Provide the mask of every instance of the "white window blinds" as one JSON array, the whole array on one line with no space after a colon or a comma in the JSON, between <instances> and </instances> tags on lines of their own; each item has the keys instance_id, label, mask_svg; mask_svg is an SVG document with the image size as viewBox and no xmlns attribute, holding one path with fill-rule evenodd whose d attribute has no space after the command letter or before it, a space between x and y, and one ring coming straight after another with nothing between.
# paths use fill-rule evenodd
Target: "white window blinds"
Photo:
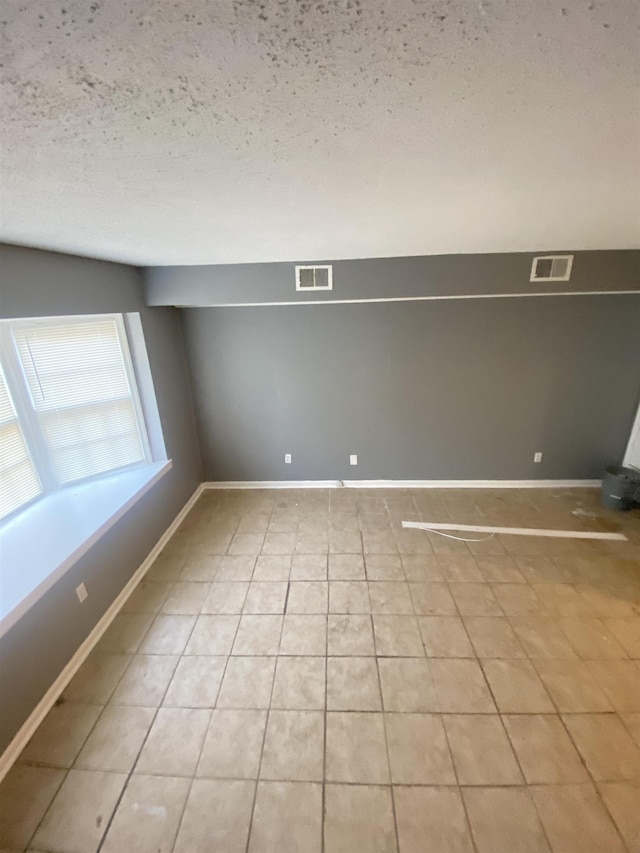
<instances>
[{"instance_id":1,"label":"white window blinds","mask_svg":"<svg viewBox=\"0 0 640 853\"><path fill-rule=\"evenodd\" d=\"M145 460L145 441L132 384L124 354L125 340L116 316L81 320L65 320L15 324L12 330L15 344L50 465L59 483L67 483Z\"/></svg>"},{"instance_id":2,"label":"white window blinds","mask_svg":"<svg viewBox=\"0 0 640 853\"><path fill-rule=\"evenodd\" d=\"M27 447L3 373L0 369L0 518L3 518L41 493L41 485Z\"/></svg>"}]
</instances>

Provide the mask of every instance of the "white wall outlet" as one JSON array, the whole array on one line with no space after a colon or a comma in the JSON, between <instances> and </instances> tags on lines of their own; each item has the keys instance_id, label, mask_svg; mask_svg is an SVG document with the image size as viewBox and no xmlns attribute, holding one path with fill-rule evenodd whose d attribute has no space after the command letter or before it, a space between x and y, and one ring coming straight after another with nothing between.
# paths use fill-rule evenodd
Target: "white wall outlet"
<instances>
[{"instance_id":1,"label":"white wall outlet","mask_svg":"<svg viewBox=\"0 0 640 853\"><path fill-rule=\"evenodd\" d=\"M285 455L285 460L284 458L285 464L291 464L292 460L292 455L288 453L286 454Z\"/></svg>"},{"instance_id":2,"label":"white wall outlet","mask_svg":"<svg viewBox=\"0 0 640 853\"><path fill-rule=\"evenodd\" d=\"M76 594L80 603L84 602L88 596L88 593L84 582L76 587Z\"/></svg>"},{"instance_id":3,"label":"white wall outlet","mask_svg":"<svg viewBox=\"0 0 640 853\"><path fill-rule=\"evenodd\" d=\"M351 454L350 457L350 465L355 466L358 464L358 458L356 454Z\"/></svg>"},{"instance_id":4,"label":"white wall outlet","mask_svg":"<svg viewBox=\"0 0 640 853\"><path fill-rule=\"evenodd\" d=\"M539 463L541 462L543 457L543 453L541 452L535 452L534 457L534 463Z\"/></svg>"}]
</instances>

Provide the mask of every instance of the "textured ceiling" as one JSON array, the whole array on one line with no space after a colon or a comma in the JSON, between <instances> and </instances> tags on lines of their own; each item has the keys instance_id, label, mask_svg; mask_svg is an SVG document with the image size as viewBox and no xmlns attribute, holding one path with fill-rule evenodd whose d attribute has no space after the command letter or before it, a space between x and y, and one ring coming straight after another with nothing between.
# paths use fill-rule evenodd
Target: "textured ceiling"
<instances>
[{"instance_id":1,"label":"textured ceiling","mask_svg":"<svg viewBox=\"0 0 640 853\"><path fill-rule=\"evenodd\" d=\"M639 4L634 0L228 0L126 2L122 0L6 0L3 4L4 54L2 112L2 240L142 264L187 264L553 249L630 248L640 244L640 195Z\"/></svg>"}]
</instances>

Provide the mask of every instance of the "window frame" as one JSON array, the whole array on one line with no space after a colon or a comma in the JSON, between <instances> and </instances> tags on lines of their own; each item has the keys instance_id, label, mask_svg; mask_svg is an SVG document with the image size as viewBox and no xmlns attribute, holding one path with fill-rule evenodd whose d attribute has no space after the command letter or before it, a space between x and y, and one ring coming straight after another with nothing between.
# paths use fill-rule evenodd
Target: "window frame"
<instances>
[{"instance_id":1,"label":"window frame","mask_svg":"<svg viewBox=\"0 0 640 853\"><path fill-rule=\"evenodd\" d=\"M28 507L57 491L71 488L151 464L155 461L150 440L150 426L146 418L139 385L139 380L132 354L133 344L130 339L126 314L105 312L97 314L71 315L8 319L0 321L0 357L8 388L26 444L42 488L40 493L0 519L0 526ZM109 320L114 322L125 372L128 383L143 454L143 458L135 462L116 467L67 482L61 482L55 472L44 434L40 426L38 412L34 403L13 330L61 325L84 324Z\"/></svg>"}]
</instances>

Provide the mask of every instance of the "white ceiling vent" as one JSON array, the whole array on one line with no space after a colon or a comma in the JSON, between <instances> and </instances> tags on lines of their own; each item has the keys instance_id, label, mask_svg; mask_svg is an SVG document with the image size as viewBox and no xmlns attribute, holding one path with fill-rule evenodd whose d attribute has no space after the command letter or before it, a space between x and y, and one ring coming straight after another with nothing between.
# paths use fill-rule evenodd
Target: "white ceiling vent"
<instances>
[{"instance_id":1,"label":"white ceiling vent","mask_svg":"<svg viewBox=\"0 0 640 853\"><path fill-rule=\"evenodd\" d=\"M313 266L295 266L296 287L296 291L332 290L332 265L319 265Z\"/></svg>"},{"instance_id":2,"label":"white ceiling vent","mask_svg":"<svg viewBox=\"0 0 640 853\"><path fill-rule=\"evenodd\" d=\"M549 255L534 257L532 265L530 279L531 282L542 281L552 282L557 281L568 281L570 278L573 259L574 255Z\"/></svg>"}]
</instances>

